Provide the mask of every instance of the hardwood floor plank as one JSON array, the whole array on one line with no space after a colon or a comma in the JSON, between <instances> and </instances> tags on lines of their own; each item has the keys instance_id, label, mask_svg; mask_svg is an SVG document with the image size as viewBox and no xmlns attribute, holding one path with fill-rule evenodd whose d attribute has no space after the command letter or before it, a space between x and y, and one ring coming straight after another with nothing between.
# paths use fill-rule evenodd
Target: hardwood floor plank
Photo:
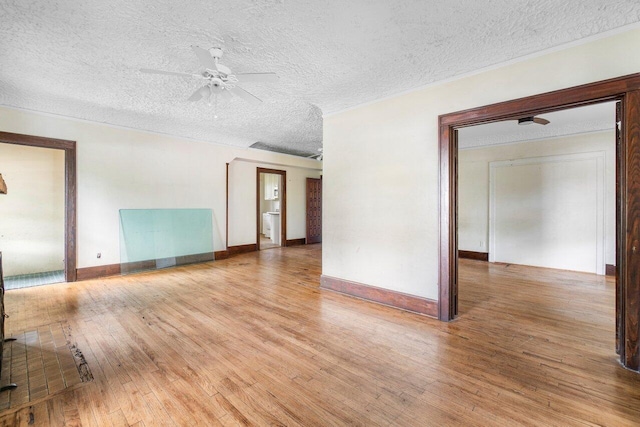
<instances>
[{"instance_id":1,"label":"hardwood floor plank","mask_svg":"<svg viewBox=\"0 0 640 427\"><path fill-rule=\"evenodd\" d=\"M250 253L219 261L113 278L8 291L6 295L6 336L23 331L37 331L44 355L30 354L26 345L12 346L18 365L43 372L53 381L54 395L36 403L0 412L0 426L23 425L33 413L37 425L236 426L288 425L357 426L522 426L631 426L640 425L640 375L621 368L615 354L614 288L612 279L588 274L466 260L460 261L460 317L453 322L443 322L319 289L321 245L307 245ZM71 391L58 391L49 349L67 344L59 324L68 325L69 337L83 353L95 379L75 386ZM40 392L41 382L37 375L19 391L25 399ZM24 333L20 343L36 338ZM72 374L72 366L65 366L63 373Z\"/></svg>"}]
</instances>

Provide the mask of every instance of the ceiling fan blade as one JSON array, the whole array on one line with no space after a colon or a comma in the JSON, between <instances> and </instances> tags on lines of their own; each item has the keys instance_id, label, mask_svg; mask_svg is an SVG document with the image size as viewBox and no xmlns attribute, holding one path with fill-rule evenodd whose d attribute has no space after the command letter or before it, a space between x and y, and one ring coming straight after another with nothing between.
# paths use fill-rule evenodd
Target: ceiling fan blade
<instances>
[{"instance_id":1,"label":"ceiling fan blade","mask_svg":"<svg viewBox=\"0 0 640 427\"><path fill-rule=\"evenodd\" d=\"M215 60L208 51L204 49L197 46L190 46L198 58L202 66L207 69L218 70L217 65Z\"/></svg>"},{"instance_id":2,"label":"ceiling fan blade","mask_svg":"<svg viewBox=\"0 0 640 427\"><path fill-rule=\"evenodd\" d=\"M232 99L233 97L229 90L229 89L224 88L223 90L219 92L220 96L228 100Z\"/></svg>"},{"instance_id":3,"label":"ceiling fan blade","mask_svg":"<svg viewBox=\"0 0 640 427\"><path fill-rule=\"evenodd\" d=\"M543 125L546 125L550 123L549 120L539 117L534 117L533 120L535 123Z\"/></svg>"},{"instance_id":4,"label":"ceiling fan blade","mask_svg":"<svg viewBox=\"0 0 640 427\"><path fill-rule=\"evenodd\" d=\"M255 104L259 104L263 101L258 98L245 90L238 86L233 87L235 88L229 90L232 94L237 96L243 99L248 102Z\"/></svg>"},{"instance_id":5,"label":"ceiling fan blade","mask_svg":"<svg viewBox=\"0 0 640 427\"><path fill-rule=\"evenodd\" d=\"M271 83L276 83L280 80L276 73L270 72L265 73L239 73L235 74L239 82L250 82Z\"/></svg>"},{"instance_id":6,"label":"ceiling fan blade","mask_svg":"<svg viewBox=\"0 0 640 427\"><path fill-rule=\"evenodd\" d=\"M201 77L200 75L194 74L178 72L165 71L161 70L149 69L144 68L139 70L141 71L139 72L151 74L170 75L185 77L195 77L193 76Z\"/></svg>"},{"instance_id":7,"label":"ceiling fan blade","mask_svg":"<svg viewBox=\"0 0 640 427\"><path fill-rule=\"evenodd\" d=\"M203 86L194 92L188 99L188 101L192 101L193 102L198 101L203 98L202 97L207 95L211 92L209 86Z\"/></svg>"}]
</instances>

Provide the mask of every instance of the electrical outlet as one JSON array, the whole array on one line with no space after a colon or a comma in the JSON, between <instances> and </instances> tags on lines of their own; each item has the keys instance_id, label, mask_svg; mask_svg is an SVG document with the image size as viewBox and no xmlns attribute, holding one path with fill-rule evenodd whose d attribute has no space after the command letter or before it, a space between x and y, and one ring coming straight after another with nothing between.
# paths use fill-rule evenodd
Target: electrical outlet
<instances>
[{"instance_id":1,"label":"electrical outlet","mask_svg":"<svg viewBox=\"0 0 640 427\"><path fill-rule=\"evenodd\" d=\"M100 259L101 257L101 253L97 253L97 258Z\"/></svg>"}]
</instances>

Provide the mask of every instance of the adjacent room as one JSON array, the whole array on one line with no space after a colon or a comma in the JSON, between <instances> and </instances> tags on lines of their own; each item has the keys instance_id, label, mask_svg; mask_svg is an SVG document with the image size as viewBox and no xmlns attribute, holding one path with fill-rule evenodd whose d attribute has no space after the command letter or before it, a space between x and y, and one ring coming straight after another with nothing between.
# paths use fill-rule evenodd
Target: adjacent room
<instances>
[{"instance_id":1,"label":"adjacent room","mask_svg":"<svg viewBox=\"0 0 640 427\"><path fill-rule=\"evenodd\" d=\"M0 226L0 424L55 426L244 425L481 426L494 425L631 426L640 424L640 245L640 55L640 4L636 1L377 1L146 1L104 0L43 2L8 0L0 5Z\"/></svg>"}]
</instances>

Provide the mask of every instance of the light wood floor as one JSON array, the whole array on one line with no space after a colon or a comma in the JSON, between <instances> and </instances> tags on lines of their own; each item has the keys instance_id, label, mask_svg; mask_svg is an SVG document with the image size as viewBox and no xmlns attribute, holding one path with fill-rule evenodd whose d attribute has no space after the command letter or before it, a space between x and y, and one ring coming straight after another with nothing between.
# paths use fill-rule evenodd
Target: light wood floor
<instances>
[{"instance_id":1,"label":"light wood floor","mask_svg":"<svg viewBox=\"0 0 640 427\"><path fill-rule=\"evenodd\" d=\"M225 425L389 426L640 425L640 375L621 368L614 353L613 283L597 276L462 260L460 319L445 323L318 289L321 246L311 245L256 252L222 261L124 277L7 291L7 334L65 321L94 376L93 381L21 409L0 412L0 425L34 425L133 426L170 425L205 426Z\"/></svg>"}]
</instances>

